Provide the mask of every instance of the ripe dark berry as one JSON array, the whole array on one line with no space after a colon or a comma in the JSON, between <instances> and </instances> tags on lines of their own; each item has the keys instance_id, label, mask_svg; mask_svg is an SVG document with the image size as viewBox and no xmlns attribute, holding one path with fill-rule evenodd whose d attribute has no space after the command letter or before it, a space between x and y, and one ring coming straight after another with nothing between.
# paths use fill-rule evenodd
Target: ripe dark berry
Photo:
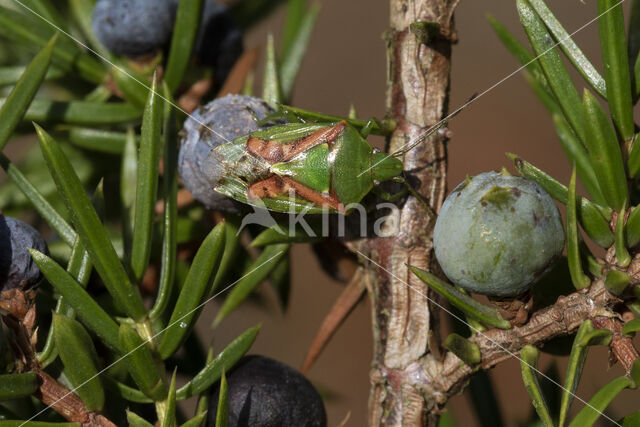
<instances>
[{"instance_id":1,"label":"ripe dark berry","mask_svg":"<svg viewBox=\"0 0 640 427\"><path fill-rule=\"evenodd\" d=\"M234 20L226 5L210 0L204 0L204 7L202 13L202 17L194 50L195 54L201 63L213 67L215 75L215 84L219 87L223 84L232 67L243 52L243 35L241 30ZM176 10L179 0L171 0Z\"/></svg>"},{"instance_id":2,"label":"ripe dark berry","mask_svg":"<svg viewBox=\"0 0 640 427\"><path fill-rule=\"evenodd\" d=\"M210 155L212 149L219 145L260 129L255 120L267 116L273 110L263 101L254 97L235 95L230 95L215 100L195 111L193 115L186 120L182 132L182 137L178 163L179 172L184 185L196 199L212 209L236 213L242 212L245 206L214 191L212 185L226 175L223 166L218 159Z\"/></svg>"},{"instance_id":3,"label":"ripe dark berry","mask_svg":"<svg viewBox=\"0 0 640 427\"><path fill-rule=\"evenodd\" d=\"M469 291L491 296L516 296L528 290L552 265L561 254L564 247L564 232L558 210L552 198L537 184L522 177L512 176L494 172L488 172L469 178L455 188L444 202L434 228L434 247L436 256L444 272L451 281Z\"/></svg>"},{"instance_id":4,"label":"ripe dark berry","mask_svg":"<svg viewBox=\"0 0 640 427\"><path fill-rule=\"evenodd\" d=\"M241 55L243 51L243 35L241 30L236 24L226 6L209 0L205 0L205 5L200 29L195 49L196 54L204 64L213 66L217 84L222 85L234 64Z\"/></svg>"},{"instance_id":5,"label":"ripe dark berry","mask_svg":"<svg viewBox=\"0 0 640 427\"><path fill-rule=\"evenodd\" d=\"M326 425L326 414L321 397L305 377L293 369L275 360L261 356L244 356L227 375L228 386L229 426L280 427L321 427ZM219 385L213 387L208 414L208 426L214 427L219 395Z\"/></svg>"},{"instance_id":6,"label":"ripe dark berry","mask_svg":"<svg viewBox=\"0 0 640 427\"><path fill-rule=\"evenodd\" d=\"M18 288L26 290L36 287L42 278L42 274L27 249L32 248L44 253L48 253L47 245L41 235L31 226L14 218L0 215L0 290L8 290Z\"/></svg>"},{"instance_id":7,"label":"ripe dark berry","mask_svg":"<svg viewBox=\"0 0 640 427\"><path fill-rule=\"evenodd\" d=\"M98 39L107 49L115 54L134 57L152 53L163 47L170 38L174 22L174 13L170 0L98 0L93 11L93 30Z\"/></svg>"}]
</instances>

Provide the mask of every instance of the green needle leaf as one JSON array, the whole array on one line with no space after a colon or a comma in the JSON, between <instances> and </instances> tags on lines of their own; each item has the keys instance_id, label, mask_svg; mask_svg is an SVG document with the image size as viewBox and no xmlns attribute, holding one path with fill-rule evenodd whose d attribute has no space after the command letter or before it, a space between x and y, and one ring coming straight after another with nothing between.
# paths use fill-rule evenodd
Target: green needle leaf
<instances>
[{"instance_id":1,"label":"green needle leaf","mask_svg":"<svg viewBox=\"0 0 640 427\"><path fill-rule=\"evenodd\" d=\"M569 427L583 427L593 425L613 399L624 389L633 386L633 382L629 379L625 377L620 377L615 379L603 387L589 400L588 405L585 405L569 425Z\"/></svg>"},{"instance_id":2,"label":"green needle leaf","mask_svg":"<svg viewBox=\"0 0 640 427\"><path fill-rule=\"evenodd\" d=\"M527 48L520 43L505 27L491 15L487 15L487 18L494 31L500 40L521 65L525 66L530 75L539 83L547 94L550 94L550 89L547 82L541 67L539 63Z\"/></svg>"},{"instance_id":3,"label":"green needle leaf","mask_svg":"<svg viewBox=\"0 0 640 427\"><path fill-rule=\"evenodd\" d=\"M632 302L627 302L626 305L629 310L638 318L640 318L640 301L634 301Z\"/></svg>"},{"instance_id":4,"label":"green needle leaf","mask_svg":"<svg viewBox=\"0 0 640 427\"><path fill-rule=\"evenodd\" d=\"M208 411L205 410L203 413L196 414L193 418L181 425L181 427L201 427L205 426L206 418Z\"/></svg>"},{"instance_id":5,"label":"green needle leaf","mask_svg":"<svg viewBox=\"0 0 640 427\"><path fill-rule=\"evenodd\" d=\"M627 48L624 26L624 19L622 5L619 0L598 0L599 30L604 71L606 83L609 107L614 122L623 139L627 141L631 139L634 133L634 124L632 110L632 99Z\"/></svg>"},{"instance_id":6,"label":"green needle leaf","mask_svg":"<svg viewBox=\"0 0 640 427\"><path fill-rule=\"evenodd\" d=\"M640 331L640 319L634 319L629 321L623 326L622 330L623 334L630 337L634 335L636 332Z\"/></svg>"},{"instance_id":7,"label":"green needle leaf","mask_svg":"<svg viewBox=\"0 0 640 427\"><path fill-rule=\"evenodd\" d=\"M6 66L4 67L0 67L0 87L7 86L13 86L18 82L25 72L27 68L26 66ZM54 66L50 65L44 78L44 81L48 81L58 79L64 76L65 72Z\"/></svg>"},{"instance_id":8,"label":"green needle leaf","mask_svg":"<svg viewBox=\"0 0 640 427\"><path fill-rule=\"evenodd\" d=\"M586 320L581 325L578 330L574 339L570 355L566 372L564 388L562 394L559 418L559 426L564 426L566 421L569 410L577 388L586 359L587 353L587 347L581 344L586 335L594 330L593 324L590 320Z\"/></svg>"},{"instance_id":9,"label":"green needle leaf","mask_svg":"<svg viewBox=\"0 0 640 427\"><path fill-rule=\"evenodd\" d=\"M606 85L605 81L588 59L572 39L568 32L564 28L548 7L543 0L529 0L530 5L534 8L547 27L551 32L564 53L576 69L598 94L605 98L607 97Z\"/></svg>"},{"instance_id":10,"label":"green needle leaf","mask_svg":"<svg viewBox=\"0 0 640 427\"><path fill-rule=\"evenodd\" d=\"M1 6L0 11L0 35L12 41L38 48L44 47L54 34L56 29L40 18L28 12L24 13ZM103 83L106 79L108 74L104 65L92 56L79 50L75 42L66 37L60 39L53 53L53 58L56 65L67 70L75 70L79 76L88 81L97 84Z\"/></svg>"},{"instance_id":11,"label":"green needle leaf","mask_svg":"<svg viewBox=\"0 0 640 427\"><path fill-rule=\"evenodd\" d=\"M109 292L120 307L135 320L139 320L145 316L146 312L137 289L132 286L111 242L70 163L58 145L43 129L36 125L36 130L38 134L43 155L62 198L69 212L70 217L83 244L91 256L91 260Z\"/></svg>"},{"instance_id":12,"label":"green needle leaf","mask_svg":"<svg viewBox=\"0 0 640 427\"><path fill-rule=\"evenodd\" d=\"M22 6L25 10L30 9L27 13L35 13L37 14L59 27L65 28L64 21L58 12L55 8L51 1L41 0L21 0Z\"/></svg>"},{"instance_id":13,"label":"green needle leaf","mask_svg":"<svg viewBox=\"0 0 640 427\"><path fill-rule=\"evenodd\" d=\"M121 324L119 332L120 344L123 354L123 358L133 379L143 393L157 402L166 399L168 393L167 386L164 379L164 365L155 359L152 353L149 343L143 340L137 332L130 326L126 324Z\"/></svg>"},{"instance_id":14,"label":"green needle leaf","mask_svg":"<svg viewBox=\"0 0 640 427\"><path fill-rule=\"evenodd\" d=\"M111 73L118 89L119 89L122 94L123 98L138 109L142 109L147 103L152 86L148 83L146 78L128 67L124 61L118 61L111 67Z\"/></svg>"},{"instance_id":15,"label":"green needle leaf","mask_svg":"<svg viewBox=\"0 0 640 427\"><path fill-rule=\"evenodd\" d=\"M196 410L196 415L200 415L208 411L210 401L210 397L209 390L205 389L204 391L200 393L197 399ZM213 348L211 346L207 353L206 364L210 364L214 357Z\"/></svg>"},{"instance_id":16,"label":"green needle leaf","mask_svg":"<svg viewBox=\"0 0 640 427\"><path fill-rule=\"evenodd\" d=\"M479 347L474 343L463 337L452 332L446 339L443 345L447 349L453 353L466 364L472 366L481 362L481 355Z\"/></svg>"},{"instance_id":17,"label":"green needle leaf","mask_svg":"<svg viewBox=\"0 0 640 427\"><path fill-rule=\"evenodd\" d=\"M637 101L640 96L640 84L637 83L640 82L640 56L638 56L634 65L633 71L634 77L634 84L635 88L634 93L634 99L636 103Z\"/></svg>"},{"instance_id":18,"label":"green needle leaf","mask_svg":"<svg viewBox=\"0 0 640 427\"><path fill-rule=\"evenodd\" d=\"M371 135L377 135L388 136L396 129L396 124L394 120L388 119L379 120L375 119L371 122L368 120L353 119L345 117L332 115L310 111L288 105L280 105L279 108L285 112L290 113L301 118L316 122L334 122L345 121L350 125L356 128L360 131L365 127L369 126ZM283 115L277 112L270 116L275 119L281 119Z\"/></svg>"},{"instance_id":19,"label":"green needle leaf","mask_svg":"<svg viewBox=\"0 0 640 427\"><path fill-rule=\"evenodd\" d=\"M229 416L228 403L228 388L225 374L223 371L220 384L219 399L217 408L216 419L215 427L228 427Z\"/></svg>"},{"instance_id":20,"label":"green needle leaf","mask_svg":"<svg viewBox=\"0 0 640 427\"><path fill-rule=\"evenodd\" d=\"M568 263L572 281L576 289L582 289L590 286L591 282L590 278L584 274L582 264L579 243L579 235L576 210L576 197L575 188L576 172L574 167L571 178L568 195L566 225L567 231L567 253Z\"/></svg>"},{"instance_id":21,"label":"green needle leaf","mask_svg":"<svg viewBox=\"0 0 640 427\"><path fill-rule=\"evenodd\" d=\"M280 46L280 53L282 57L287 57L296 38L306 11L306 0L288 0L287 5L287 13L282 32L282 38Z\"/></svg>"},{"instance_id":22,"label":"green needle leaf","mask_svg":"<svg viewBox=\"0 0 640 427\"><path fill-rule=\"evenodd\" d=\"M553 119L555 126L562 148L570 162L575 162L577 174L586 189L597 204L605 206L607 203L602 193L598 179L592 166L588 154L586 150L562 115L554 114Z\"/></svg>"},{"instance_id":23,"label":"green needle leaf","mask_svg":"<svg viewBox=\"0 0 640 427\"><path fill-rule=\"evenodd\" d=\"M23 193L31 203L37 212L41 215L64 242L71 246L74 244L76 237L76 232L36 188L20 171L17 167L10 162L4 155L0 154L0 164L7 174L15 184Z\"/></svg>"},{"instance_id":24,"label":"green needle leaf","mask_svg":"<svg viewBox=\"0 0 640 427\"><path fill-rule=\"evenodd\" d=\"M640 2L637 0L631 0L630 15L628 27L628 51L629 63L633 65L636 61L640 50Z\"/></svg>"},{"instance_id":25,"label":"green needle leaf","mask_svg":"<svg viewBox=\"0 0 640 427\"><path fill-rule=\"evenodd\" d=\"M637 427L640 423L640 411L638 411L625 417L622 424L623 427Z\"/></svg>"},{"instance_id":26,"label":"green needle leaf","mask_svg":"<svg viewBox=\"0 0 640 427\"><path fill-rule=\"evenodd\" d=\"M204 1L202 0L194 0L186 2L179 2L173 32L164 79L169 88L171 93L178 89L186 70L193 50L201 19Z\"/></svg>"},{"instance_id":27,"label":"green needle leaf","mask_svg":"<svg viewBox=\"0 0 640 427\"><path fill-rule=\"evenodd\" d=\"M583 145L578 139L565 118L559 106L555 100L554 95L544 88L542 84L529 74L525 74L525 78L543 104L552 115L561 146L570 163L575 163L578 176L591 196L593 197L596 202L602 205L607 205L604 198L587 152Z\"/></svg>"},{"instance_id":28,"label":"green needle leaf","mask_svg":"<svg viewBox=\"0 0 640 427\"><path fill-rule=\"evenodd\" d=\"M599 178L599 182L604 196L610 207L617 211L621 211L627 201L628 196L627 181L620 147L614 130L608 117L599 102L589 91L585 89L583 100L583 111L585 127L585 136L583 140L589 153L592 165Z\"/></svg>"},{"instance_id":29,"label":"green needle leaf","mask_svg":"<svg viewBox=\"0 0 640 427\"><path fill-rule=\"evenodd\" d=\"M0 141L0 151L2 151L16 127L22 119L44 79L51 60L53 49L57 38L56 34L36 56L31 62L18 82L2 105L0 112Z\"/></svg>"},{"instance_id":30,"label":"green needle leaf","mask_svg":"<svg viewBox=\"0 0 640 427\"><path fill-rule=\"evenodd\" d=\"M409 265L411 271L434 291L445 298L453 305L468 315L485 324L502 329L507 329L511 328L511 324L506 320L502 318L497 309L485 305L464 294L452 285L443 281L434 275L426 271Z\"/></svg>"},{"instance_id":31,"label":"green needle leaf","mask_svg":"<svg viewBox=\"0 0 640 427\"><path fill-rule=\"evenodd\" d=\"M166 401L166 405L164 419L161 425L164 427L174 427L177 425L176 420L176 376L177 368L175 368L170 383L168 395Z\"/></svg>"},{"instance_id":32,"label":"green needle leaf","mask_svg":"<svg viewBox=\"0 0 640 427\"><path fill-rule=\"evenodd\" d=\"M64 366L64 372L73 387L75 392L82 400L88 409L92 411L100 411L104 405L105 399L104 391L99 377L98 356L89 335L81 324L74 320L59 314L53 314L53 322L54 336L58 352Z\"/></svg>"},{"instance_id":33,"label":"green needle leaf","mask_svg":"<svg viewBox=\"0 0 640 427\"><path fill-rule=\"evenodd\" d=\"M176 351L187 336L198 317L201 310L196 308L201 304L211 284L214 270L220 262L222 249L224 245L225 231L225 223L221 222L213 229L203 242L197 252L192 263L179 295L167 328L161 335L158 351L162 359L165 359Z\"/></svg>"},{"instance_id":34,"label":"green needle leaf","mask_svg":"<svg viewBox=\"0 0 640 427\"><path fill-rule=\"evenodd\" d=\"M112 154L121 154L124 150L127 133L110 131L94 128L72 127L68 130L68 141L75 145L87 149ZM136 134L136 146L139 146L140 137Z\"/></svg>"},{"instance_id":35,"label":"green needle leaf","mask_svg":"<svg viewBox=\"0 0 640 427\"><path fill-rule=\"evenodd\" d=\"M625 240L625 223L624 218L626 210L626 202L623 208L618 215L616 222L615 233L615 250L617 263L619 266L626 267L631 263L631 256L627 248Z\"/></svg>"},{"instance_id":36,"label":"green needle leaf","mask_svg":"<svg viewBox=\"0 0 640 427\"><path fill-rule=\"evenodd\" d=\"M239 228L240 222L238 217L231 216L231 217L225 219L226 224L225 228L226 232L225 239L225 245L219 267L216 272L215 277L207 298L210 298L219 288L227 274L230 268L236 260L239 244L238 230Z\"/></svg>"},{"instance_id":37,"label":"green needle leaf","mask_svg":"<svg viewBox=\"0 0 640 427\"><path fill-rule=\"evenodd\" d=\"M177 146L178 140L175 111L170 101L171 97L168 88L165 84L164 93L167 100L164 104L164 128L163 132L164 144L164 168L163 185L164 205L161 262L160 275L157 298L149 314L150 319L154 320L159 318L165 311L175 283L175 277L177 246L177 209L178 174L177 169L178 150Z\"/></svg>"},{"instance_id":38,"label":"green needle leaf","mask_svg":"<svg viewBox=\"0 0 640 427\"><path fill-rule=\"evenodd\" d=\"M320 9L320 2L313 2L300 22L296 35L293 39L286 52L283 52L282 60L280 70L280 82L282 89L283 98L288 102L291 97L292 91L304 57L315 22Z\"/></svg>"},{"instance_id":39,"label":"green needle leaf","mask_svg":"<svg viewBox=\"0 0 640 427\"><path fill-rule=\"evenodd\" d=\"M184 400L201 393L221 378L222 372L228 372L232 367L249 349L253 343L260 329L260 324L247 330L233 341L198 373L195 377L176 392L176 396L178 400Z\"/></svg>"},{"instance_id":40,"label":"green needle leaf","mask_svg":"<svg viewBox=\"0 0 640 427\"><path fill-rule=\"evenodd\" d=\"M29 396L36 392L39 386L39 380L36 374L32 372L28 373L0 375L0 401L15 399Z\"/></svg>"},{"instance_id":41,"label":"green needle leaf","mask_svg":"<svg viewBox=\"0 0 640 427\"><path fill-rule=\"evenodd\" d=\"M132 402L137 403L153 403L153 400L148 397L143 393L139 390L128 386L106 375L103 377L104 381L104 385L106 389L110 392L115 394L119 398Z\"/></svg>"},{"instance_id":42,"label":"green needle leaf","mask_svg":"<svg viewBox=\"0 0 640 427\"><path fill-rule=\"evenodd\" d=\"M157 86L155 76L144 112L138 161L136 185L136 191L135 214L131 255L131 270L136 281L140 282L146 271L149 262L151 247L152 228L155 212L155 206L158 183L158 173L161 142L162 114L163 101L157 96Z\"/></svg>"},{"instance_id":43,"label":"green needle leaf","mask_svg":"<svg viewBox=\"0 0 640 427\"><path fill-rule=\"evenodd\" d=\"M448 410L442 414L438 422L438 427L456 427L456 423L450 410Z\"/></svg>"},{"instance_id":44,"label":"green needle leaf","mask_svg":"<svg viewBox=\"0 0 640 427\"><path fill-rule=\"evenodd\" d=\"M131 254L135 216L135 208L137 184L138 166L138 151L135 140L133 130L130 126L127 133L127 137L121 159L120 178L120 196L122 215L122 236L124 248L125 258L131 260Z\"/></svg>"},{"instance_id":45,"label":"green needle leaf","mask_svg":"<svg viewBox=\"0 0 640 427\"><path fill-rule=\"evenodd\" d=\"M608 208L604 208L591 202L587 198L580 197L579 209L577 213L584 231L599 245L606 248L610 247L614 242L614 236L610 229L608 221L611 217L611 210ZM555 199L565 204L568 202L568 189L556 180L544 172L514 154L507 153L507 156L513 161L516 168L522 176L532 180L537 183L542 187Z\"/></svg>"},{"instance_id":46,"label":"green needle leaf","mask_svg":"<svg viewBox=\"0 0 640 427\"><path fill-rule=\"evenodd\" d=\"M563 63L562 59L556 49L554 40L547 30L544 24L526 0L517 0L517 7L522 25L523 25L535 54L539 56L538 60L545 75L548 83L566 118L577 135L582 140L584 136L582 113L580 97Z\"/></svg>"},{"instance_id":47,"label":"green needle leaf","mask_svg":"<svg viewBox=\"0 0 640 427\"><path fill-rule=\"evenodd\" d=\"M127 420L129 427L154 427L154 425L150 423L140 416L131 411L127 409L126 412Z\"/></svg>"},{"instance_id":48,"label":"green needle leaf","mask_svg":"<svg viewBox=\"0 0 640 427\"><path fill-rule=\"evenodd\" d=\"M92 266L88 254L78 239L73 246L67 267L67 271L71 277L75 279L84 288L86 288L92 270ZM42 352L37 355L38 361L43 369L55 360L57 356L57 351L55 347L54 329L50 327ZM70 318L75 318L75 312L65 298L61 296L56 304L55 313L63 314Z\"/></svg>"},{"instance_id":49,"label":"green needle leaf","mask_svg":"<svg viewBox=\"0 0 640 427\"><path fill-rule=\"evenodd\" d=\"M583 241L581 244L581 248L583 260L587 262L587 267L590 273L595 277L599 278L603 278L603 265L599 263L593 255L589 251Z\"/></svg>"},{"instance_id":50,"label":"green needle leaf","mask_svg":"<svg viewBox=\"0 0 640 427\"><path fill-rule=\"evenodd\" d=\"M31 103L24 116L24 121L49 122L54 122L85 126L118 124L130 122L137 120L142 115L139 109L127 103L115 102L103 103L87 101L75 101L65 102L53 101L42 99L34 99ZM4 98L0 98L0 106L3 106L8 100Z\"/></svg>"},{"instance_id":51,"label":"green needle leaf","mask_svg":"<svg viewBox=\"0 0 640 427\"><path fill-rule=\"evenodd\" d=\"M524 384L532 400L533 405L543 425L547 427L553 427L553 421L549 412L549 408L542 393L538 380L537 371L537 364L539 356L539 351L534 347L530 345L526 345L520 352L521 360L521 371Z\"/></svg>"},{"instance_id":52,"label":"green needle leaf","mask_svg":"<svg viewBox=\"0 0 640 427\"><path fill-rule=\"evenodd\" d=\"M640 2L637 0L632 0L628 31L628 47L629 63L633 65L631 80L634 102L635 102L640 94L640 62L638 60L640 49Z\"/></svg>"},{"instance_id":53,"label":"green needle leaf","mask_svg":"<svg viewBox=\"0 0 640 427\"><path fill-rule=\"evenodd\" d=\"M628 174L630 178L635 178L640 172L640 143L638 140L638 134L636 134L632 140L627 161Z\"/></svg>"},{"instance_id":54,"label":"green needle leaf","mask_svg":"<svg viewBox=\"0 0 640 427\"><path fill-rule=\"evenodd\" d=\"M118 327L115 322L86 291L81 285L54 261L45 255L35 250L30 250L31 255L37 265L47 279L74 309L84 324L109 346L114 349L119 349Z\"/></svg>"},{"instance_id":55,"label":"green needle leaf","mask_svg":"<svg viewBox=\"0 0 640 427\"><path fill-rule=\"evenodd\" d=\"M585 334L578 343L579 345L586 346L600 345L607 346L610 344L612 338L612 334L610 331L603 329L586 330Z\"/></svg>"},{"instance_id":56,"label":"green needle leaf","mask_svg":"<svg viewBox=\"0 0 640 427\"><path fill-rule=\"evenodd\" d=\"M250 244L251 247L259 247L279 243L312 243L324 240L323 239L318 231L314 229L308 230L303 227L296 227L291 234L285 225L275 225L265 230L256 237ZM308 234L309 231L316 235L312 236Z\"/></svg>"},{"instance_id":57,"label":"green needle leaf","mask_svg":"<svg viewBox=\"0 0 640 427\"><path fill-rule=\"evenodd\" d=\"M634 383L633 387L636 388L640 385L640 359L636 359L633 363L630 371L629 374Z\"/></svg>"},{"instance_id":58,"label":"green needle leaf","mask_svg":"<svg viewBox=\"0 0 640 427\"><path fill-rule=\"evenodd\" d=\"M611 293L615 295L621 295L630 283L632 278L626 273L622 271L616 270L609 270L606 275L605 280L605 286L607 290Z\"/></svg>"},{"instance_id":59,"label":"green needle leaf","mask_svg":"<svg viewBox=\"0 0 640 427\"><path fill-rule=\"evenodd\" d=\"M266 59L264 75L262 98L274 108L280 103L282 103L282 94L280 86L280 76L276 56L273 35L268 33L266 52Z\"/></svg>"},{"instance_id":60,"label":"green needle leaf","mask_svg":"<svg viewBox=\"0 0 640 427\"><path fill-rule=\"evenodd\" d=\"M266 279L277 266L279 262L286 254L289 248L289 244L278 244L265 247L260 255L249 267L241 279L234 285L215 319L213 324L215 328L223 319L240 305L260 283Z\"/></svg>"},{"instance_id":61,"label":"green needle leaf","mask_svg":"<svg viewBox=\"0 0 640 427\"><path fill-rule=\"evenodd\" d=\"M94 4L94 0L69 0L69 9L74 20L84 37L88 42L91 48L97 52L102 56L110 59L111 54L98 40L93 31L92 18Z\"/></svg>"}]
</instances>

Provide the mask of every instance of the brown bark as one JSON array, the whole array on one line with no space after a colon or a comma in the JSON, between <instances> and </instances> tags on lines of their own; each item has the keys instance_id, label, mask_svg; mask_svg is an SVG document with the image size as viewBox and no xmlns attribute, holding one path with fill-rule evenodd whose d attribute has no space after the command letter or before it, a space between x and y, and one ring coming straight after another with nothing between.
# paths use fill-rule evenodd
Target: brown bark
<instances>
[{"instance_id":1,"label":"brown bark","mask_svg":"<svg viewBox=\"0 0 640 427\"><path fill-rule=\"evenodd\" d=\"M370 263L366 280L372 300L374 341L375 345L371 376L370 413L370 425L434 425L438 420L436 401L425 395L415 382L406 381L402 374L412 365L429 353L429 337L436 329L437 320L433 315L428 300L418 294L430 295L428 288L407 270L406 263L429 270L432 262L432 241L433 219L416 199L410 198L399 213L399 234L392 238L378 238L360 242L356 249L372 258L381 268ZM452 15L458 0L391 0L391 26L386 35L388 58L387 115L396 121L397 127L390 139L390 152L400 149L444 117L447 108L451 47L453 36ZM404 156L404 169L419 180L418 191L427 198L432 208L437 211L444 199L446 188L446 152L443 133L436 133ZM440 36L427 41L418 39L410 30L409 25L416 22L434 22L440 25Z\"/></svg>"},{"instance_id":2,"label":"brown bark","mask_svg":"<svg viewBox=\"0 0 640 427\"><path fill-rule=\"evenodd\" d=\"M53 378L41 369L36 368L35 371L41 379L41 386L34 396L60 414L66 419L71 422L78 422L85 423L89 422L90 414L79 397L60 384Z\"/></svg>"},{"instance_id":3,"label":"brown bark","mask_svg":"<svg viewBox=\"0 0 640 427\"><path fill-rule=\"evenodd\" d=\"M461 391L472 373L478 369L489 369L501 362L512 357L519 357L520 350L526 345L537 346L555 337L573 333L586 319L592 319L596 328L603 328L603 324L616 319L617 315L613 308L620 300L606 291L602 280L594 281L590 288L561 297L552 305L534 313L526 324L506 330L491 329L469 339L479 346L482 356L480 366L473 367L463 364L453 353L447 353L442 361L428 354L408 371L414 377L419 377L425 394L431 396L440 404L444 404L449 397ZM617 351L626 355L637 354L630 340L616 340L615 333L612 345L615 355ZM623 365L628 373L633 360L623 361Z\"/></svg>"}]
</instances>

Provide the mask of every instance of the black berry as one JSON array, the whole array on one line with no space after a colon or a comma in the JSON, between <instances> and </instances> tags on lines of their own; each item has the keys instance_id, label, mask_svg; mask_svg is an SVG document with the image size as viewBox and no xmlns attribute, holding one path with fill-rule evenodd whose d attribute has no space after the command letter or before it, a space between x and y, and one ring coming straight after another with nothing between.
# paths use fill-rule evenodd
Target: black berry
<instances>
[{"instance_id":1,"label":"black berry","mask_svg":"<svg viewBox=\"0 0 640 427\"><path fill-rule=\"evenodd\" d=\"M31 226L14 218L0 215L0 289L7 290L18 288L26 290L36 287L42 278L42 274L27 249L32 248L44 253L48 253L47 245L41 235Z\"/></svg>"},{"instance_id":2,"label":"black berry","mask_svg":"<svg viewBox=\"0 0 640 427\"><path fill-rule=\"evenodd\" d=\"M326 427L326 414L321 397L306 378L295 370L275 360L262 356L244 356L227 375L229 411L229 426L278 427ZM214 386L210 400L208 425L214 427L219 395L219 386Z\"/></svg>"},{"instance_id":3,"label":"black berry","mask_svg":"<svg viewBox=\"0 0 640 427\"><path fill-rule=\"evenodd\" d=\"M99 40L107 49L115 54L134 57L152 53L163 47L169 40L172 32L174 20L174 10L170 0L98 0L94 8L92 25L94 32Z\"/></svg>"}]
</instances>

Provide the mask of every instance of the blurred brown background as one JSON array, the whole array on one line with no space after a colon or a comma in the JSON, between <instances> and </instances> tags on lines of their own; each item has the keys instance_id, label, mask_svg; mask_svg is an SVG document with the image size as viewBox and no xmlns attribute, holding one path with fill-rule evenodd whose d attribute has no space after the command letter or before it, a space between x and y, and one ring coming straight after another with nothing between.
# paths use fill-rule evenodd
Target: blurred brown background
<instances>
[{"instance_id":1,"label":"blurred brown background","mask_svg":"<svg viewBox=\"0 0 640 427\"><path fill-rule=\"evenodd\" d=\"M385 52L382 37L388 22L388 3L384 1L350 0L322 0L322 8L298 82L294 100L296 106L334 114L346 114L350 104L354 103L361 117L384 116ZM558 143L550 118L530 90L520 74L516 74L477 100L449 125L454 135L449 144L449 189L466 176L508 165L504 152L515 152L544 169L563 182L568 182L570 169ZM219 349L249 326L262 322L263 327L251 352L268 355L299 369L315 331L343 287L323 274L307 245L297 245L293 251L292 291L289 310L281 315L269 286L260 288L268 304L261 306L248 303L223 322L215 334L215 347ZM515 2L500 0L462 0L456 15L459 43L454 47L451 95L451 109L457 108L476 92L482 92L515 71L519 66L494 35L486 19L487 12L494 15L521 39L525 38L518 21ZM309 374L310 380L321 389L331 393L326 402L330 426L338 425L350 412L349 426L364 426L366 421L372 341L370 327L370 307L366 299L358 307L335 337ZM510 360L491 372L506 423L511 426L524 424L533 410L521 380L518 361ZM606 349L594 348L591 352L577 395L587 401L600 386L623 373L618 366L608 369ZM596 1L563 0L548 2L570 33L596 17ZM594 22L573 37L596 66L600 67L598 28ZM274 33L277 39L285 11L281 9L246 37L246 46L263 46L268 32ZM453 398L449 406L458 425L474 426L473 413L467 396ZM610 406L608 413L615 419L638 409L638 392L627 391ZM204 318L200 325L203 336L209 339L213 334ZM211 317L219 306L215 301L206 309ZM542 371L548 366L549 358L545 356L540 364ZM564 371L567 358L560 358L560 373ZM583 405L574 402L574 411Z\"/></svg>"}]
</instances>

